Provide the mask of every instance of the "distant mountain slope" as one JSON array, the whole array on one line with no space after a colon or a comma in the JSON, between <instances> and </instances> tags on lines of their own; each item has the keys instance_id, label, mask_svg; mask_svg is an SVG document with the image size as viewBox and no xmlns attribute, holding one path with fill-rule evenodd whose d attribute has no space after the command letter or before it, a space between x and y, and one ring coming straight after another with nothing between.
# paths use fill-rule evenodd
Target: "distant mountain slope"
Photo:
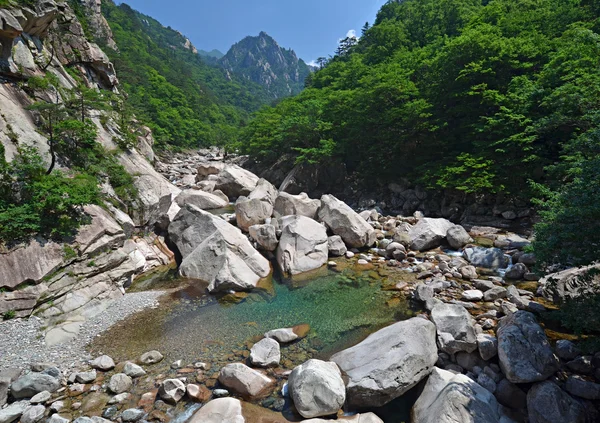
<instances>
[{"instance_id":1,"label":"distant mountain slope","mask_svg":"<svg viewBox=\"0 0 600 423\"><path fill-rule=\"evenodd\" d=\"M202 50L198 50L198 54L201 56L205 57L209 57L213 58L220 59L224 56L224 53L216 49L210 50L212 51L207 51L200 49Z\"/></svg>"},{"instance_id":2,"label":"distant mountain slope","mask_svg":"<svg viewBox=\"0 0 600 423\"><path fill-rule=\"evenodd\" d=\"M239 74L248 80L259 84L266 88L271 98L279 98L297 94L303 89L305 79L312 72L303 60L299 59L293 50L280 47L276 41L263 31L257 36L250 36L233 45L224 57L219 60L220 65L227 71L229 76Z\"/></svg>"},{"instance_id":3,"label":"distant mountain slope","mask_svg":"<svg viewBox=\"0 0 600 423\"><path fill-rule=\"evenodd\" d=\"M102 11L113 32L118 51L106 49L118 72L123 87L129 96L131 106L135 114L152 128L160 143L185 147L189 146L223 144L234 137L241 122L247 119L248 114L269 101L271 97L261 86L234 74L228 74L222 69L208 64L189 40L182 34L161 24L156 20L140 13L125 4L117 5L111 0L104 0L102 4Z\"/></svg>"}]
</instances>

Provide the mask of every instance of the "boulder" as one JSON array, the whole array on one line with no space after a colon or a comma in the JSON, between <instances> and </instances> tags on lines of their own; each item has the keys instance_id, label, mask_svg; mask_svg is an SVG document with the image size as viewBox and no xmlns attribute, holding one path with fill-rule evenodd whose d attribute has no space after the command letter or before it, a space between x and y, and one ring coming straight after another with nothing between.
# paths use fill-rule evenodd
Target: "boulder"
<instances>
[{"instance_id":1,"label":"boulder","mask_svg":"<svg viewBox=\"0 0 600 423\"><path fill-rule=\"evenodd\" d=\"M453 373L434 367L421 394L412 409L412 423L498 423L504 420L501 408L493 394L465 375Z\"/></svg>"},{"instance_id":2,"label":"boulder","mask_svg":"<svg viewBox=\"0 0 600 423\"><path fill-rule=\"evenodd\" d=\"M573 268L548 275L540 280L539 282L543 296L547 299L559 303L568 298L576 298L581 295L589 293L596 292L600 286L600 264L578 268Z\"/></svg>"},{"instance_id":3,"label":"boulder","mask_svg":"<svg viewBox=\"0 0 600 423\"><path fill-rule=\"evenodd\" d=\"M111 370L115 367L115 364L112 358L106 355L101 355L103 356L98 357L92 361L91 361L90 365L95 369L100 370L105 372Z\"/></svg>"},{"instance_id":4,"label":"boulder","mask_svg":"<svg viewBox=\"0 0 600 423\"><path fill-rule=\"evenodd\" d=\"M496 356L498 351L498 342L496 337L492 335L488 334L477 334L477 343L480 355L483 360L488 361L492 358Z\"/></svg>"},{"instance_id":5,"label":"boulder","mask_svg":"<svg viewBox=\"0 0 600 423\"><path fill-rule=\"evenodd\" d=\"M515 280L519 280L523 279L524 275L529 272L527 266L521 263L517 263L511 267L506 271L505 278Z\"/></svg>"},{"instance_id":6,"label":"boulder","mask_svg":"<svg viewBox=\"0 0 600 423\"><path fill-rule=\"evenodd\" d=\"M519 311L500 320L497 331L498 341L498 351L500 367L508 380L514 383L528 383L545 380L555 373L559 367L558 359L554 355L544 331L537 322L534 315L525 311Z\"/></svg>"},{"instance_id":7,"label":"boulder","mask_svg":"<svg viewBox=\"0 0 600 423\"><path fill-rule=\"evenodd\" d=\"M270 264L260 253L253 248L249 241L238 229L221 219L194 206L188 205L179 212L169 229L170 238L178 248L183 258L179 271L182 276L187 278L201 280L209 283L208 288L210 292L233 290L244 290L254 288L261 278L268 276L270 272Z\"/></svg>"},{"instance_id":8,"label":"boulder","mask_svg":"<svg viewBox=\"0 0 600 423\"><path fill-rule=\"evenodd\" d=\"M335 420L325 419L316 418L307 420L303 420L302 423L384 423L376 414L372 413L365 413L361 414L357 414L350 417L346 417L339 419Z\"/></svg>"},{"instance_id":9,"label":"boulder","mask_svg":"<svg viewBox=\"0 0 600 423\"><path fill-rule=\"evenodd\" d=\"M16 399L30 398L39 393L45 391L51 392L52 393L57 391L60 387L60 382L56 377L41 373L29 373L29 374L22 376L11 384L11 395Z\"/></svg>"},{"instance_id":10,"label":"boulder","mask_svg":"<svg viewBox=\"0 0 600 423\"><path fill-rule=\"evenodd\" d=\"M274 225L268 224L261 225L254 225L249 227L249 233L250 237L256 241L260 247L267 251L271 252L275 251L278 245L279 241L276 234L276 229Z\"/></svg>"},{"instance_id":11,"label":"boulder","mask_svg":"<svg viewBox=\"0 0 600 423\"><path fill-rule=\"evenodd\" d=\"M467 265L469 266L464 266L459 269L459 272L464 280L472 280L477 278L478 277L477 272L475 267L473 266Z\"/></svg>"},{"instance_id":12,"label":"boulder","mask_svg":"<svg viewBox=\"0 0 600 423\"><path fill-rule=\"evenodd\" d=\"M586 422L584 407L552 381L545 381L536 384L527 392L527 410L530 423L552 423L557 422L582 423Z\"/></svg>"},{"instance_id":13,"label":"boulder","mask_svg":"<svg viewBox=\"0 0 600 423\"><path fill-rule=\"evenodd\" d=\"M177 379L166 379L161 385L158 391L159 397L164 401L168 403L175 404L182 399L186 392L186 386L181 380Z\"/></svg>"},{"instance_id":14,"label":"boulder","mask_svg":"<svg viewBox=\"0 0 600 423\"><path fill-rule=\"evenodd\" d=\"M210 210L224 208L228 206L228 201L217 195L200 190L194 189L183 190L175 199L175 203L180 207L184 207L187 203L193 205L203 210Z\"/></svg>"},{"instance_id":15,"label":"boulder","mask_svg":"<svg viewBox=\"0 0 600 423\"><path fill-rule=\"evenodd\" d=\"M230 198L235 198L249 195L257 186L259 179L256 175L236 165L226 165L217 176L215 188L221 191Z\"/></svg>"},{"instance_id":16,"label":"boulder","mask_svg":"<svg viewBox=\"0 0 600 423\"><path fill-rule=\"evenodd\" d=\"M136 422L142 419L146 413L144 412L146 411L134 408L132 408L124 411L121 415L121 420L124 422Z\"/></svg>"},{"instance_id":17,"label":"boulder","mask_svg":"<svg viewBox=\"0 0 600 423\"><path fill-rule=\"evenodd\" d=\"M268 388L273 385L273 380L259 372L241 363L231 363L222 368L219 374L219 382L229 389L234 391L239 395L245 398L254 398L266 392Z\"/></svg>"},{"instance_id":18,"label":"boulder","mask_svg":"<svg viewBox=\"0 0 600 423\"><path fill-rule=\"evenodd\" d=\"M35 423L41 421L44 416L46 410L43 405L34 405L26 408L21 417L20 423Z\"/></svg>"},{"instance_id":19,"label":"boulder","mask_svg":"<svg viewBox=\"0 0 600 423\"><path fill-rule=\"evenodd\" d=\"M448 230L455 226L450 221L441 218L437 219L429 218L423 218L414 226L410 230L408 234L410 239L410 249L418 251L424 251L433 249L441 245L446 238Z\"/></svg>"},{"instance_id":20,"label":"boulder","mask_svg":"<svg viewBox=\"0 0 600 423\"><path fill-rule=\"evenodd\" d=\"M581 350L572 342L568 340L559 340L556 342L555 349L556 355L560 358L564 360L572 360L582 354Z\"/></svg>"},{"instance_id":21,"label":"boulder","mask_svg":"<svg viewBox=\"0 0 600 423\"><path fill-rule=\"evenodd\" d=\"M97 378L97 374L95 370L91 370L93 371L85 372L81 372L76 374L76 378L75 379L77 383L87 384L91 383Z\"/></svg>"},{"instance_id":22,"label":"boulder","mask_svg":"<svg viewBox=\"0 0 600 423\"><path fill-rule=\"evenodd\" d=\"M479 290L467 290L462 292L462 300L467 301L481 301L483 298L483 292Z\"/></svg>"},{"instance_id":23,"label":"boulder","mask_svg":"<svg viewBox=\"0 0 600 423\"><path fill-rule=\"evenodd\" d=\"M258 182L254 190L249 194L248 199L251 200L258 200L269 204L272 210L278 196L278 192L276 188L269 182L265 179L261 178Z\"/></svg>"},{"instance_id":24,"label":"boulder","mask_svg":"<svg viewBox=\"0 0 600 423\"><path fill-rule=\"evenodd\" d=\"M47 275L55 271L63 264L64 258L64 253L62 245L52 242L46 242L42 244L36 240L33 240L25 247L18 248L6 254L0 254L0 289L5 288L11 290L28 281L32 281L37 282L41 280Z\"/></svg>"},{"instance_id":25,"label":"boulder","mask_svg":"<svg viewBox=\"0 0 600 423\"><path fill-rule=\"evenodd\" d=\"M347 400L351 406L371 407L381 406L404 394L428 375L437 360L436 331L434 323L422 318L413 318L408 320L396 323L372 334L363 341L355 346L340 352L331 357L348 378L347 389Z\"/></svg>"},{"instance_id":26,"label":"boulder","mask_svg":"<svg viewBox=\"0 0 600 423\"><path fill-rule=\"evenodd\" d=\"M133 383L131 378L125 374L121 373L117 373L111 377L108 385L108 389L115 394L120 394L126 392L131 389Z\"/></svg>"},{"instance_id":27,"label":"boulder","mask_svg":"<svg viewBox=\"0 0 600 423\"><path fill-rule=\"evenodd\" d=\"M143 368L138 365L134 363L128 362L126 362L123 369L123 373L132 378L135 378L140 377L146 375L146 373Z\"/></svg>"},{"instance_id":28,"label":"boulder","mask_svg":"<svg viewBox=\"0 0 600 423\"><path fill-rule=\"evenodd\" d=\"M18 401L20 402L15 402L7 406L6 408L0 409L0 423L11 423L17 421L22 415L30 404L26 401Z\"/></svg>"},{"instance_id":29,"label":"boulder","mask_svg":"<svg viewBox=\"0 0 600 423\"><path fill-rule=\"evenodd\" d=\"M328 238L328 247L329 255L335 257L340 257L345 255L347 251L347 248L343 241L341 237L337 235L335 235Z\"/></svg>"},{"instance_id":30,"label":"boulder","mask_svg":"<svg viewBox=\"0 0 600 423\"><path fill-rule=\"evenodd\" d=\"M270 338L264 338L252 346L250 353L250 361L254 366L264 367L275 366L279 364L281 358L280 347L279 343L275 340Z\"/></svg>"},{"instance_id":31,"label":"boulder","mask_svg":"<svg viewBox=\"0 0 600 423\"><path fill-rule=\"evenodd\" d=\"M312 270L316 269L327 263L328 259L328 239L325 227L312 219L302 216L287 216L281 219L282 233L276 253L277 261L280 267L285 274L295 275Z\"/></svg>"},{"instance_id":32,"label":"boulder","mask_svg":"<svg viewBox=\"0 0 600 423\"><path fill-rule=\"evenodd\" d=\"M372 246L376 240L376 234L373 228L361 217L346 204L333 196L329 195L324 195L321 199L321 206L318 212L319 220L324 223L335 235L339 235L344 241L346 245L352 248L359 248Z\"/></svg>"},{"instance_id":33,"label":"boulder","mask_svg":"<svg viewBox=\"0 0 600 423\"><path fill-rule=\"evenodd\" d=\"M449 228L446 234L447 241L451 248L459 250L469 243L473 241L469 234L461 225L456 225Z\"/></svg>"},{"instance_id":34,"label":"boulder","mask_svg":"<svg viewBox=\"0 0 600 423\"><path fill-rule=\"evenodd\" d=\"M522 410L526 408L527 404L527 397L526 393L517 386L506 379L502 379L497 385L495 395L498 401L503 405L510 408L517 410Z\"/></svg>"},{"instance_id":35,"label":"boulder","mask_svg":"<svg viewBox=\"0 0 600 423\"><path fill-rule=\"evenodd\" d=\"M566 391L575 396L586 399L596 401L600 401L600 384L589 381L587 381L580 376L575 375L571 375L567 380L565 387Z\"/></svg>"},{"instance_id":36,"label":"boulder","mask_svg":"<svg viewBox=\"0 0 600 423\"><path fill-rule=\"evenodd\" d=\"M11 382L10 378L6 377L0 377L0 409L6 404L8 396L8 392ZM43 391L46 392L48 391Z\"/></svg>"},{"instance_id":37,"label":"boulder","mask_svg":"<svg viewBox=\"0 0 600 423\"><path fill-rule=\"evenodd\" d=\"M464 258L470 262L473 266L492 269L505 268L508 266L509 260L508 256L505 255L503 251L497 248L471 247L465 249L463 253Z\"/></svg>"},{"instance_id":38,"label":"boulder","mask_svg":"<svg viewBox=\"0 0 600 423\"><path fill-rule=\"evenodd\" d=\"M343 405L345 401L346 393L344 382L342 379L340 370L334 362L327 362L311 359L294 369L288 379L288 389L297 411L305 418L311 418L336 414Z\"/></svg>"},{"instance_id":39,"label":"boulder","mask_svg":"<svg viewBox=\"0 0 600 423\"><path fill-rule=\"evenodd\" d=\"M163 356L159 351L153 350L142 354L139 360L140 363L147 365L155 364L163 360Z\"/></svg>"},{"instance_id":40,"label":"boulder","mask_svg":"<svg viewBox=\"0 0 600 423\"><path fill-rule=\"evenodd\" d=\"M496 286L484 292L484 301L488 302L492 302L498 299L505 298L507 297L507 292L506 288L500 286Z\"/></svg>"},{"instance_id":41,"label":"boulder","mask_svg":"<svg viewBox=\"0 0 600 423\"><path fill-rule=\"evenodd\" d=\"M226 165L220 162L208 162L206 163L199 163L197 170L197 174L202 177L206 177L210 175L217 175L223 170Z\"/></svg>"},{"instance_id":42,"label":"boulder","mask_svg":"<svg viewBox=\"0 0 600 423\"><path fill-rule=\"evenodd\" d=\"M235 211L237 226L244 231L248 232L249 228L254 225L264 224L271 216L273 211L273 206L268 202L257 199L250 199L243 197L239 197L235 205Z\"/></svg>"},{"instance_id":43,"label":"boulder","mask_svg":"<svg viewBox=\"0 0 600 423\"><path fill-rule=\"evenodd\" d=\"M205 403L211 398L212 393L205 385L187 384L186 387L186 392L188 397L194 401L198 402Z\"/></svg>"},{"instance_id":44,"label":"boulder","mask_svg":"<svg viewBox=\"0 0 600 423\"><path fill-rule=\"evenodd\" d=\"M300 325L290 328L284 328L272 330L264 334L265 337L274 339L281 344L289 343L305 337L310 329L310 326L306 324Z\"/></svg>"},{"instance_id":45,"label":"boulder","mask_svg":"<svg viewBox=\"0 0 600 423\"><path fill-rule=\"evenodd\" d=\"M477 338L473 320L470 314L464 307L454 304L439 303L431 310L431 319L435 323L437 332L437 341L441 350L449 354L454 354L460 351L472 352L476 350L477 346Z\"/></svg>"},{"instance_id":46,"label":"boulder","mask_svg":"<svg viewBox=\"0 0 600 423\"><path fill-rule=\"evenodd\" d=\"M321 205L321 201L316 199L310 199L306 193L301 193L298 195L294 195L284 192L280 192L274 204L274 212L280 216L296 215L303 216L313 219L317 219L317 213Z\"/></svg>"},{"instance_id":47,"label":"boulder","mask_svg":"<svg viewBox=\"0 0 600 423\"><path fill-rule=\"evenodd\" d=\"M247 423L242 412L242 404L239 400L232 398L219 398L209 402L194 414L188 423Z\"/></svg>"}]
</instances>

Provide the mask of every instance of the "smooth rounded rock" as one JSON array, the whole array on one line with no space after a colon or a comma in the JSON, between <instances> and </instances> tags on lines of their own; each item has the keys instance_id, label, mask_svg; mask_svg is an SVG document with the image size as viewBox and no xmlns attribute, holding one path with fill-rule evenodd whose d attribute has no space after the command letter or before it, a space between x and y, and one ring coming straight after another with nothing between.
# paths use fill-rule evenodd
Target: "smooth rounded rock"
<instances>
[{"instance_id":1,"label":"smooth rounded rock","mask_svg":"<svg viewBox=\"0 0 600 423\"><path fill-rule=\"evenodd\" d=\"M154 350L143 354L140 358L139 361L143 364L149 365L158 363L163 360L164 356L158 351Z\"/></svg>"},{"instance_id":2,"label":"smooth rounded rock","mask_svg":"<svg viewBox=\"0 0 600 423\"><path fill-rule=\"evenodd\" d=\"M227 388L246 398L252 398L257 397L264 393L273 384L273 380L261 373L241 363L231 363L222 368L219 374L219 381Z\"/></svg>"},{"instance_id":3,"label":"smooth rounded rock","mask_svg":"<svg viewBox=\"0 0 600 423\"><path fill-rule=\"evenodd\" d=\"M135 378L140 377L146 375L146 373L144 369L140 366L134 363L130 362L126 362L123 369L123 373L132 378Z\"/></svg>"},{"instance_id":4,"label":"smooth rounded rock","mask_svg":"<svg viewBox=\"0 0 600 423\"><path fill-rule=\"evenodd\" d=\"M119 373L112 376L110 380L108 385L108 389L115 394L120 394L126 392L131 389L132 385L132 379L124 373Z\"/></svg>"},{"instance_id":5,"label":"smooth rounded rock","mask_svg":"<svg viewBox=\"0 0 600 423\"><path fill-rule=\"evenodd\" d=\"M182 381L178 379L166 379L161 385L159 389L158 394L163 401L173 404L179 402L183 397L186 393L186 387Z\"/></svg>"},{"instance_id":6,"label":"smooth rounded rock","mask_svg":"<svg viewBox=\"0 0 600 423\"><path fill-rule=\"evenodd\" d=\"M115 366L114 360L110 357L106 355L101 355L103 356L98 357L92 361L91 361L90 365L95 369L100 370L105 372L113 369Z\"/></svg>"},{"instance_id":7,"label":"smooth rounded rock","mask_svg":"<svg viewBox=\"0 0 600 423\"><path fill-rule=\"evenodd\" d=\"M252 346L250 353L250 360L253 365L263 367L275 366L279 364L281 357L279 341L278 343L275 339L265 338Z\"/></svg>"}]
</instances>

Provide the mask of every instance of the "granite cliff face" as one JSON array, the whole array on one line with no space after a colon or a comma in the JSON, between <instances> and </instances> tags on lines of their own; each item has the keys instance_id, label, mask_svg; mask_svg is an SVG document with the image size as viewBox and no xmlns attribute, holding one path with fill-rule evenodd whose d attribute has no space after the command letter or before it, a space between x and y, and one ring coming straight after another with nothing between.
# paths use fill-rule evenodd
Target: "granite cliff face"
<instances>
[{"instance_id":1,"label":"granite cliff face","mask_svg":"<svg viewBox=\"0 0 600 423\"><path fill-rule=\"evenodd\" d=\"M90 218L74 239L60 243L38 238L25 244L0 246L0 315L10 311L16 316L27 316L33 313L49 318L60 315L79 314L84 315L98 311L101 300L122 295L135 276L159 266L168 265L173 261L173 255L159 235L135 236L136 229L151 227L170 210L173 196L180 191L155 170L150 161L154 160L152 132L146 127L134 128L134 146L118 149L119 142L123 135L111 111L90 109L89 117L97 128L97 141L109 152L114 152L120 164L133 176L139 196L130 207L114 202L99 206L85 206L85 212ZM110 91L118 95L119 82L114 67L103 50L86 35L91 32L94 38L115 49L111 31L100 12L101 0L88 0L81 2L56 2L52 0L38 0L32 8L16 4L0 9L0 41L2 54L0 60L0 139L6 160L11 162L20 147L28 146L36 148L46 163L51 161L48 138L39 126L40 116L27 108L36 101L60 102L62 97L82 83L89 89ZM55 88L39 86L32 90L32 81L47 80L48 75L58 81ZM87 19L86 31L77 14L82 12ZM103 187L107 199L111 198L110 185ZM59 170L69 171L63 163ZM70 5L81 8L75 11Z\"/></svg>"},{"instance_id":2,"label":"granite cliff face","mask_svg":"<svg viewBox=\"0 0 600 423\"><path fill-rule=\"evenodd\" d=\"M250 36L233 45L224 57L219 60L220 65L229 73L236 73L247 79L264 86L272 98L278 98L297 94L303 89L305 80L311 71L307 64L301 59L299 59L293 50L280 47L276 41L265 32L261 32L257 37Z\"/></svg>"}]
</instances>

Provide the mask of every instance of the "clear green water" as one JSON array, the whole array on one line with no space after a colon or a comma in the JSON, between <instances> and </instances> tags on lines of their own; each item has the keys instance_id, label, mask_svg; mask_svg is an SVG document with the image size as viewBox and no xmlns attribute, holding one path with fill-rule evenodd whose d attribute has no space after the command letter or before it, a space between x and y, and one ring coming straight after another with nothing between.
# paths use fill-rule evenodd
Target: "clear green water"
<instances>
[{"instance_id":1,"label":"clear green water","mask_svg":"<svg viewBox=\"0 0 600 423\"><path fill-rule=\"evenodd\" d=\"M356 343L370 333L394 321L407 319L412 313L398 292L382 290L382 285L387 281L375 272L358 272L348 269L341 272L325 270L302 282L274 278L272 287L254 291L237 303L226 297L218 299L203 294L204 287L189 286L162 300L160 308L142 312L114 327L93 343L90 349L112 355L119 360L134 359L148 350L157 349L164 354L168 363L181 359L186 364L201 361L217 364L244 359L251 345L268 330L308 323L311 329L306 339L282 350L282 359L286 365L296 365L311 357L327 358L331 354Z\"/></svg>"}]
</instances>

